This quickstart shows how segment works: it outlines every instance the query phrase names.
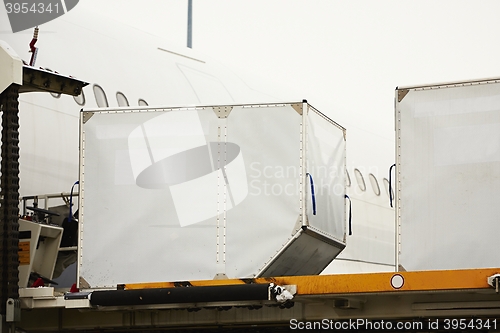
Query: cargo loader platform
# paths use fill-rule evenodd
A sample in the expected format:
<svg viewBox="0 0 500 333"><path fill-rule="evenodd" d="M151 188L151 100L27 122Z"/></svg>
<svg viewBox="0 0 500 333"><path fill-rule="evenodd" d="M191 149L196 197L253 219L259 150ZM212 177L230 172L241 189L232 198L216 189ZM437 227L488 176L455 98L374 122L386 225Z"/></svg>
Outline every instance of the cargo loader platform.
<svg viewBox="0 0 500 333"><path fill-rule="evenodd" d="M500 296L498 288L500 268L481 269L380 273L281 277L267 278L165 282L121 285L112 290L99 290L76 293L53 294L53 288L24 288L21 299L22 315L18 326L29 332L39 332L55 330L89 331L94 329L102 332L124 329L218 329L254 326L263 327L289 327L294 324L310 322L358 320L375 321L386 320L410 322L415 320L490 319L490 329L494 329L492 319L500 317Z"/></svg>

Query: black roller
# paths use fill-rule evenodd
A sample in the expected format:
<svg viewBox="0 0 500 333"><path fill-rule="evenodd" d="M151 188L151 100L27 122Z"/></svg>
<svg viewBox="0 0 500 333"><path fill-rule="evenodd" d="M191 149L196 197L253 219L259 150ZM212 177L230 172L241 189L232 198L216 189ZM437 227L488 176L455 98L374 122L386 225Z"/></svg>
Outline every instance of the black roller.
<svg viewBox="0 0 500 333"><path fill-rule="evenodd" d="M162 304L187 303L221 302L240 301L261 301L269 300L269 284L244 284L242 285L216 286L187 287L146 289L136 290L124 290L96 291L92 292L90 303L94 306L126 306L139 305Z"/></svg>

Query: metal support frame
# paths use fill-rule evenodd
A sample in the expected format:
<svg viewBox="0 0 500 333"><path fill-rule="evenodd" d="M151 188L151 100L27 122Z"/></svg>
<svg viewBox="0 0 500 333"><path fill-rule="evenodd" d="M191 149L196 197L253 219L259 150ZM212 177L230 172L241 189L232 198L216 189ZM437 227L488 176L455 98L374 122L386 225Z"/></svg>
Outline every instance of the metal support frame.
<svg viewBox="0 0 500 333"><path fill-rule="evenodd" d="M320 276L296 276L248 279L210 280L120 285L121 290L96 291L84 293L76 293L50 297L53 290L30 290L31 294L21 295L21 304L23 315L21 326L28 331L58 331L87 332L91 329L107 332L131 330L179 330L183 329L216 332L252 326L263 332L289 331L297 323L336 323L336 330L344 322L363 320L361 329L368 329L370 322L392 321L392 331L397 331L397 323L418 323L410 326L416 331L427 331L451 323L452 319L464 321L478 329L481 324L484 330L488 324L495 332L499 327L500 301L495 289L500 268L469 270L326 275ZM288 288L293 295L292 299L280 303L275 295L268 294L273 286L283 289Z"/></svg>
<svg viewBox="0 0 500 333"><path fill-rule="evenodd" d="M0 204L0 330L6 328L6 321L13 322L20 320L17 309L19 302L19 221L19 107L19 93L38 91L72 95L77 96L88 83L53 72L28 66L23 66L22 61L7 43L1 42L0 47L0 66L5 73L0 83L0 109L2 113L2 130L0 194L1 199ZM14 330L15 324L11 324L11 330Z"/></svg>
<svg viewBox="0 0 500 333"><path fill-rule="evenodd" d="M14 83L0 94L0 107L2 111L1 175L0 182L1 187L0 196L2 199L0 204L0 316L2 320L0 323L2 330L7 329L7 322L13 322L20 319L18 311L14 317L12 310L12 306L8 308L7 303L14 304L19 304L18 271L19 223L18 225L19 205L19 120L18 109L19 85ZM10 324L11 331L15 330L15 324Z"/></svg>
<svg viewBox="0 0 500 333"><path fill-rule="evenodd" d="M1 281L0 314L6 315L6 303L9 298L16 299L19 297L18 290L18 258L19 226L18 222L19 208L19 130L18 100L19 94L19 85L13 83L2 93L0 98L2 109L2 117L1 190L0 194L3 199L1 203L0 214L0 220L1 272L0 277Z"/></svg>

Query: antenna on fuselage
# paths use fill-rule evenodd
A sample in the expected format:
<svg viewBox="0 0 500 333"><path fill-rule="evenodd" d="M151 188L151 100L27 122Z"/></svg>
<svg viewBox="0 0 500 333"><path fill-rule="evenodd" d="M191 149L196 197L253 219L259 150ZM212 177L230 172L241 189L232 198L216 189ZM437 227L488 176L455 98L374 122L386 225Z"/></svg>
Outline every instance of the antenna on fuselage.
<svg viewBox="0 0 500 333"><path fill-rule="evenodd" d="M188 0L188 17L187 42L187 46L188 48L192 48L192 0Z"/></svg>

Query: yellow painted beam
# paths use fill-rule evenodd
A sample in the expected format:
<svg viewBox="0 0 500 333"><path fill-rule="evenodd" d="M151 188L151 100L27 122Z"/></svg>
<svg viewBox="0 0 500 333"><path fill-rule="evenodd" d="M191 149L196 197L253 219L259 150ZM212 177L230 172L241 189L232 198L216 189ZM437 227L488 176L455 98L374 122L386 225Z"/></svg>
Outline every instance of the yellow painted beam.
<svg viewBox="0 0 500 333"><path fill-rule="evenodd" d="M293 276L269 278L243 279L209 280L178 282L168 282L129 284L124 284L125 290L156 288L168 288L188 286L218 286L251 283L275 283L279 285L297 285L297 295L315 295L369 293L415 291L433 291L475 289L491 289L487 282L487 278L495 274L500 274L500 268L492 268L489 269L446 270L385 273L347 274L310 276Z"/></svg>
<svg viewBox="0 0 500 333"><path fill-rule="evenodd" d="M152 288L171 288L176 287L199 286L221 286L225 285L246 284L259 283L263 284L268 283L275 282L275 278L257 278L255 279L252 278L248 279L231 279L209 280L203 280L171 282L158 282L148 283L124 284L125 290L147 289Z"/></svg>
<svg viewBox="0 0 500 333"><path fill-rule="evenodd" d="M500 273L500 268L492 269L452 270L385 273L354 274L292 277L285 277L276 279L279 284L293 284L297 285L297 295L303 295L339 294L352 293L366 293L400 291L431 291L492 288L487 284L487 278L492 275Z"/></svg>

